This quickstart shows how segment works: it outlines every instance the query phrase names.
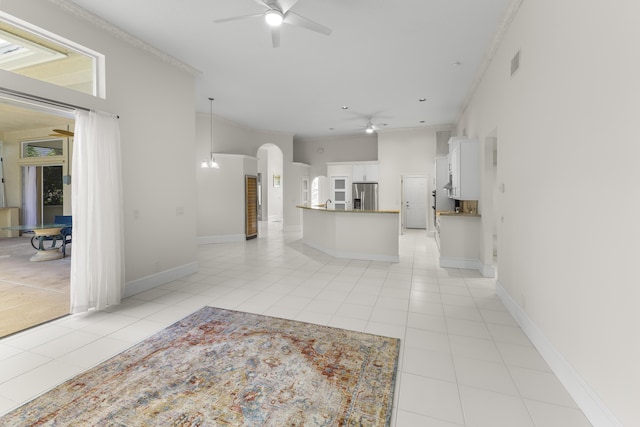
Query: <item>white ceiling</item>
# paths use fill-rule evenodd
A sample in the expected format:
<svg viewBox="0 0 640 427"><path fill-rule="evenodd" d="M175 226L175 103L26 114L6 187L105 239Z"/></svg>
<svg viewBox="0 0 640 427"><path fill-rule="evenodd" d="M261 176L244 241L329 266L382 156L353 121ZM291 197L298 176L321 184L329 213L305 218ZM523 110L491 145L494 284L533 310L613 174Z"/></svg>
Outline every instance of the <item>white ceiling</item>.
<svg viewBox="0 0 640 427"><path fill-rule="evenodd" d="M209 97L214 97L214 114L253 128L295 134L298 138L347 134L361 131L370 115L374 124L388 124L385 129L450 124L456 119L494 36L501 24L508 0L299 0L293 11L332 29L332 34L327 36L297 27L282 25L280 48L273 49L268 27L262 18L217 24L213 20L239 15L259 13L266 9L256 0L73 0L77 4L129 33L201 71L196 84L196 107L199 112L209 113Z"/></svg>

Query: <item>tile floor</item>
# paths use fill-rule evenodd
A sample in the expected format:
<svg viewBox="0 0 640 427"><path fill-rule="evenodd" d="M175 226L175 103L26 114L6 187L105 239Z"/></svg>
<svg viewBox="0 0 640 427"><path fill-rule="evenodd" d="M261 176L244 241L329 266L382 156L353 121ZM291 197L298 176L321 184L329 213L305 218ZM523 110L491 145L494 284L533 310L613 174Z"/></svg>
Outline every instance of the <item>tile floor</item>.
<svg viewBox="0 0 640 427"><path fill-rule="evenodd" d="M198 250L200 273L129 298L107 312L70 316L10 337L0 340L0 415L69 378L123 350L205 305L258 313L396 337L402 340L392 425L399 427L431 426L436 427L582 427L590 424L495 295L494 280L483 278L475 271L438 268L438 247L424 231L411 231L401 236L400 263L373 262L335 259L302 245L299 233L284 233L275 229L282 224L261 224L261 237L253 241L202 246Z"/></svg>

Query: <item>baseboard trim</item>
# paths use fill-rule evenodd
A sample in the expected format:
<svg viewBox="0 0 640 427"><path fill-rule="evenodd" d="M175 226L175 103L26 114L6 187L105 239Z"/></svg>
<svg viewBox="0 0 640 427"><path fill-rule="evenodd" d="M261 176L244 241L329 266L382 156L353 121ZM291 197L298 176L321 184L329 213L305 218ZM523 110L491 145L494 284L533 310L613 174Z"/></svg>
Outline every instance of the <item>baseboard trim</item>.
<svg viewBox="0 0 640 427"><path fill-rule="evenodd" d="M535 323L529 318L527 314L513 299L501 284L496 280L496 290L497 294L505 306L528 337L579 407L594 427L624 427L604 403L564 357L548 339Z"/></svg>
<svg viewBox="0 0 640 427"><path fill-rule="evenodd" d="M490 278L495 278L496 276L496 267L493 265L482 264L480 271L483 277Z"/></svg>
<svg viewBox="0 0 640 427"><path fill-rule="evenodd" d="M196 241L198 245L202 245L222 243L246 241L246 234L234 234L232 235L220 235L208 236L196 237Z"/></svg>
<svg viewBox="0 0 640 427"><path fill-rule="evenodd" d="M440 256L439 261L440 267L447 268L473 269L478 270L482 269L482 264L478 259L474 259L447 257Z"/></svg>
<svg viewBox="0 0 640 427"><path fill-rule="evenodd" d="M364 260L397 263L399 262L399 256L388 255L367 253L363 253L347 252L337 251L330 249L324 247L315 243L307 241L303 239L302 243L310 247L325 253L336 258L347 259Z"/></svg>
<svg viewBox="0 0 640 427"><path fill-rule="evenodd" d="M154 288L190 275L198 272L198 262L195 262L167 270L154 274L126 283L124 295L125 298Z"/></svg>
<svg viewBox="0 0 640 427"><path fill-rule="evenodd" d="M481 273L483 277L491 278L495 277L495 266L483 264L480 260L476 259L459 258L451 257L446 257L440 256L439 261L440 267L447 268L451 268L468 269L477 270Z"/></svg>

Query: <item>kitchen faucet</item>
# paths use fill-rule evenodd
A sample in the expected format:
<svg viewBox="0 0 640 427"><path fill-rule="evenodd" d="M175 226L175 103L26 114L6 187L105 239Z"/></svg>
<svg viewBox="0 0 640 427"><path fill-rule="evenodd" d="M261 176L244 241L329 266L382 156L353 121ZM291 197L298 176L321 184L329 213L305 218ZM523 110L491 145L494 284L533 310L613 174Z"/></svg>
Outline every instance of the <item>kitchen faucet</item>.
<svg viewBox="0 0 640 427"><path fill-rule="evenodd" d="M332 199L327 199L325 202L325 209L329 208L328 207L328 204L333 202L330 200Z"/></svg>

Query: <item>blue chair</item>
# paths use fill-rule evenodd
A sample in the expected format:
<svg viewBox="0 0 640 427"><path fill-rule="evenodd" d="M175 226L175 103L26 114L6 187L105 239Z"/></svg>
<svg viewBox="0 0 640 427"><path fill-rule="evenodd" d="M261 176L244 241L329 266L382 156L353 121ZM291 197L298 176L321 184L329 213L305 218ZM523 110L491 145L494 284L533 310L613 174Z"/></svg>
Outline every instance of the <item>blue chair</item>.
<svg viewBox="0 0 640 427"><path fill-rule="evenodd" d="M56 215L54 219L54 224L64 224L69 226L62 228L60 233L62 242L61 250L63 254L63 257L66 257L66 245L71 243L72 239L72 216L60 216Z"/></svg>

